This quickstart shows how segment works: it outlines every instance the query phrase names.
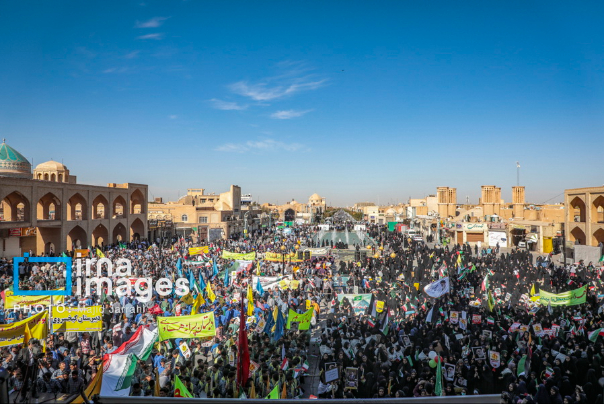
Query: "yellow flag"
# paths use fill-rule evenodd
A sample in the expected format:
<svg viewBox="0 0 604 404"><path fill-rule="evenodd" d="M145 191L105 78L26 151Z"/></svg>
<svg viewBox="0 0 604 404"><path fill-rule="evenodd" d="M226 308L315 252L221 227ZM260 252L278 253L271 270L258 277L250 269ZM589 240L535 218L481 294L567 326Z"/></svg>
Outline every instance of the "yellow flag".
<svg viewBox="0 0 604 404"><path fill-rule="evenodd" d="M250 392L249 393L249 397L250 399L254 399L258 397L257 396L255 388L255 384L252 380Z"/></svg>
<svg viewBox="0 0 604 404"><path fill-rule="evenodd" d="M252 316L254 312L253 297L253 292L251 286L252 285L248 285L247 297L248 301L247 315L250 316Z"/></svg>
<svg viewBox="0 0 604 404"><path fill-rule="evenodd" d="M533 296L535 295L535 286L533 283L530 293L530 295Z"/></svg>
<svg viewBox="0 0 604 404"><path fill-rule="evenodd" d="M191 314L192 315L197 314L198 309L204 304L205 304L205 300L202 295L202 293L200 293L196 296L194 304Z"/></svg>
<svg viewBox="0 0 604 404"><path fill-rule="evenodd" d="M154 396L158 397L160 393L160 391L159 374L157 369L155 369L155 377L154 392Z"/></svg>
<svg viewBox="0 0 604 404"><path fill-rule="evenodd" d="M281 399L287 399L287 391L286 389L287 383L284 382L283 385L283 387L281 395Z"/></svg>
<svg viewBox="0 0 604 404"><path fill-rule="evenodd" d="M105 256L103 252L98 248L96 250L97 257L104 258L105 258Z"/></svg>
<svg viewBox="0 0 604 404"><path fill-rule="evenodd" d="M31 331L28 323L26 323L24 331L24 336L23 345L26 347L28 345L28 341L32 338L31 333Z"/></svg>
<svg viewBox="0 0 604 404"><path fill-rule="evenodd" d="M212 291L209 280L206 286L206 291L208 299L213 303L216 298L216 296L214 292Z"/></svg>
<svg viewBox="0 0 604 404"><path fill-rule="evenodd" d="M91 381L88 386L84 391L84 394L88 400L92 401L92 396L100 394L102 384L103 368L102 363L98 368L97 372L95 376ZM70 404L86 404L83 399L82 395L78 395ZM158 378L157 381L156 385L160 384L159 383Z"/></svg>
<svg viewBox="0 0 604 404"><path fill-rule="evenodd" d="M188 305L190 305L194 303L195 301L191 294L192 293L188 293L188 294L181 297L181 301Z"/></svg>
<svg viewBox="0 0 604 404"><path fill-rule="evenodd" d="M259 276L260 276L260 261L258 261L257 264L256 271L256 275Z"/></svg>
<svg viewBox="0 0 604 404"><path fill-rule="evenodd" d="M30 337L37 339L41 342L42 346L42 352L46 353L46 340L48 333L48 321L43 321L45 322L40 322L36 325L30 329Z"/></svg>

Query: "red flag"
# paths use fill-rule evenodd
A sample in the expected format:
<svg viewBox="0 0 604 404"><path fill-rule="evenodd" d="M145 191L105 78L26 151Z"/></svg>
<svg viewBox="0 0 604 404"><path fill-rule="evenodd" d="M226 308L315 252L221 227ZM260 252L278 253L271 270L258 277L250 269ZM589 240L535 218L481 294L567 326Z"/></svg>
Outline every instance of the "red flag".
<svg viewBox="0 0 604 404"><path fill-rule="evenodd" d="M244 388L249 377L250 355L249 357L248 339L246 331L246 307L244 307L244 299L241 297L241 305L240 326L238 340L238 353L237 380L239 385Z"/></svg>

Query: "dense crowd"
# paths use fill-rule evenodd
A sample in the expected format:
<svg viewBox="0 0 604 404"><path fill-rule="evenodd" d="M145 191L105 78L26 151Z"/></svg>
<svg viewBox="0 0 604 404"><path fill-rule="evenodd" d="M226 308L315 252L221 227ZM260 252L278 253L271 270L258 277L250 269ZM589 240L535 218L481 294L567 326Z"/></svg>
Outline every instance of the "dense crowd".
<svg viewBox="0 0 604 404"><path fill-rule="evenodd" d="M197 313L214 311L217 333L212 340L194 339L188 341L192 354L188 359L178 347L179 339L157 343L149 358L136 368L130 395L174 396L176 374L195 397L266 397L277 389L279 397L372 398L448 395L502 394L503 402L601 404L604 382L604 346L598 330L604 326L600 300L604 295L601 264L579 262L571 266L558 266L551 259L537 262L527 250L478 249L463 245L429 247L424 243L374 225L366 230L373 250L364 261L338 259L338 251L316 237L317 228L297 227L287 234L274 230L259 231L244 239L212 242L207 254L189 255L190 242L181 239L168 246L149 245L143 242L101 247L102 252L108 259L129 258L133 264L133 276L153 279L183 277L210 285L217 298L195 308ZM189 315L195 306L195 292L184 297L154 295L150 302L140 302L135 295L120 297L108 295L102 290L92 290L90 294L67 300L64 304L83 307L101 303L105 307L102 332L49 334L44 354L40 343L32 339L27 346L1 347L2 367L11 373L10 388L17 391L23 387L24 369L37 358L36 388L43 392L77 393L93 379L105 354L111 354L134 335L138 327L155 328L157 316ZM241 303L249 284L253 291L254 310L247 323L250 359L254 369L245 386L237 386L238 336ZM19 267L21 289L55 289L64 287L61 265L26 263ZM556 293L579 289L586 285L586 303L572 306L538 305L540 291ZM290 253L292 257L309 245L323 250L304 262L291 258L270 262L262 259L267 252ZM287 329L283 324L291 310L299 314L313 310L310 330ZM262 289L256 276L300 282L294 287L284 288L278 284ZM0 323L11 323L32 315L23 311L1 310ZM12 264L5 261L0 270L0 288L5 289L12 285ZM255 261L222 259L224 250L237 253L257 252ZM424 292L425 287L446 277L447 289L435 297ZM78 278L74 262L73 280Z"/></svg>

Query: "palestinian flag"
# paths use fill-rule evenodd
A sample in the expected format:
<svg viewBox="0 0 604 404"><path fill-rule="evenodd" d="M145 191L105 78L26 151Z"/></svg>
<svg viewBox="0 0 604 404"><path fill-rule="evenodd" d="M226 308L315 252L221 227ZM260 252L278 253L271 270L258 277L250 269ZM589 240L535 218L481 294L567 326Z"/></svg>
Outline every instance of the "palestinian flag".
<svg viewBox="0 0 604 404"><path fill-rule="evenodd" d="M517 375L518 377L527 373L525 373L528 368L527 357L527 355L523 355L518 364L517 369Z"/></svg>
<svg viewBox="0 0 604 404"><path fill-rule="evenodd" d="M386 311L386 314L380 328L380 331L386 336L388 335L389 329L389 313L390 312Z"/></svg>

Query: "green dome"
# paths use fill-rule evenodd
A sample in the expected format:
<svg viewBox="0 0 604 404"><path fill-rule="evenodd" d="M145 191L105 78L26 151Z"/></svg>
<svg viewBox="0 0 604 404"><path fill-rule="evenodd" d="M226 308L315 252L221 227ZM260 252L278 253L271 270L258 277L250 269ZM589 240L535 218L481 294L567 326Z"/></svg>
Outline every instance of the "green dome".
<svg viewBox="0 0 604 404"><path fill-rule="evenodd" d="M0 177L31 178L31 164L24 156L14 149L6 144L4 138L0 148Z"/></svg>

